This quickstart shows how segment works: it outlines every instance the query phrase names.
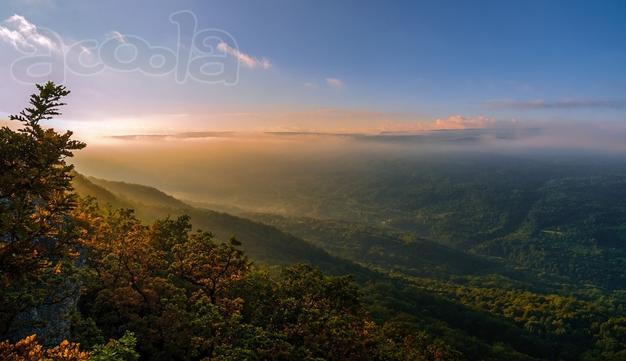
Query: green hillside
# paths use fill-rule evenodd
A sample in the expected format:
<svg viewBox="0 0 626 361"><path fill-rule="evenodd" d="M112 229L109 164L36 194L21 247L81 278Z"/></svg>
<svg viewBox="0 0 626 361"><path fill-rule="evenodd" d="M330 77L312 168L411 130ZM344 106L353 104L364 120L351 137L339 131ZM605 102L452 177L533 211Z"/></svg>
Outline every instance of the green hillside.
<svg viewBox="0 0 626 361"><path fill-rule="evenodd" d="M393 267L401 266L413 272L411 263L414 258L417 268L435 271L440 267L444 272L481 273L484 258L473 258L471 270L445 266L459 259L453 252L439 259L428 253L436 243L463 253L495 259L506 266L573 289L598 288L609 291L626 289L626 241L626 205L626 163L620 158L591 155L533 154L517 154L451 153L443 155L406 156L385 160L355 160L345 167L338 161L305 176L294 175L286 180L278 179L272 185L283 190L279 196L265 190L264 185L240 187L242 192L255 193L264 200L238 213L254 218L256 213L266 213L260 220L306 239L347 258L380 264L377 247L382 245L387 251L383 258ZM263 204L271 204L282 210L278 217L263 210ZM436 265L420 264L420 254L426 254ZM246 205L234 203L222 209L236 210ZM256 199L251 195L245 199Z"/></svg>
<svg viewBox="0 0 626 361"><path fill-rule="evenodd" d="M458 250L433 241L417 237L410 233L391 229L341 221L323 220L299 217L288 217L268 214L248 213L248 217L273 226L320 246L335 255L382 269L394 270L408 275L444 279L457 280L470 276L483 276L491 274L498 274L521 278L521 274L512 269L508 269L503 262Z"/></svg>

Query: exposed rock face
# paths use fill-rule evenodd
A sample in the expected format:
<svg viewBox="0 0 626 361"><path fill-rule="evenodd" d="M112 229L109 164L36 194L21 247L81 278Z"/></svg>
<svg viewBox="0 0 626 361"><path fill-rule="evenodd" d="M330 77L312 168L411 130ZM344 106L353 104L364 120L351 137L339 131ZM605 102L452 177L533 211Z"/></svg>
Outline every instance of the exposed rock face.
<svg viewBox="0 0 626 361"><path fill-rule="evenodd" d="M33 334L37 334L37 339L45 346L50 346L57 345L61 342L70 338L70 332L72 321L72 315L77 312L77 306L80 295L80 283L77 279L68 278L64 280L51 283L43 283L38 287L45 292L46 296L41 304L35 307L30 308L16 315L9 328L7 333L8 339L14 342ZM85 252L81 250L80 255L74 262L74 266L81 267L86 263L86 256ZM52 240L46 240L46 242L55 242Z"/></svg>
<svg viewBox="0 0 626 361"><path fill-rule="evenodd" d="M42 305L32 308L17 315L12 323L8 333L10 340L14 342L25 337L33 334L37 334L37 338L46 346L57 345L62 341L70 338L71 317L77 308L77 304L80 293L80 285L68 279L55 289L50 291L51 295L46 299Z"/></svg>

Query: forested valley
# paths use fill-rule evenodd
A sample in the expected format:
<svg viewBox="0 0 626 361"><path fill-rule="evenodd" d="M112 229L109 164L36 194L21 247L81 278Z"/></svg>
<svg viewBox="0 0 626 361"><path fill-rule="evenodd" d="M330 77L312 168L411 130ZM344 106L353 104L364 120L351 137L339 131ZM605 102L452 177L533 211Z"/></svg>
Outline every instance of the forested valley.
<svg viewBox="0 0 626 361"><path fill-rule="evenodd" d="M178 199L152 187L97 178L76 172L70 158L86 146L70 133L60 133L41 124L59 115L67 89L49 82L39 86L27 109L10 119L21 124L19 131L4 127L0 130L0 337L0 358L4 360L595 360L626 360L626 205L626 165L617 159L582 158L567 162L520 157L513 163L503 157L480 154L461 155L446 162L401 157L309 178L282 192L279 199L257 195L255 204L191 202ZM269 212L262 204L280 205L281 212Z"/></svg>

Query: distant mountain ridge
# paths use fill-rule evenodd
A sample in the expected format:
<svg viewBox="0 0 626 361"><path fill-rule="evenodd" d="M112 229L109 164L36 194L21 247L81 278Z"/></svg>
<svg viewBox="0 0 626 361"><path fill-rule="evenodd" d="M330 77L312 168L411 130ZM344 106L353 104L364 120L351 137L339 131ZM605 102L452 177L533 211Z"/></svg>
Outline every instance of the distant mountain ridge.
<svg viewBox="0 0 626 361"><path fill-rule="evenodd" d="M373 277L375 273L349 261L343 260L332 256L320 248L289 234L283 232L274 227L224 213L193 207L157 189L147 186L104 180L92 177L88 177L78 174L74 179L73 184L76 192L81 196L90 196L96 198L102 206L109 205L115 208L130 208L134 209L139 218L148 222L156 219L168 217L175 217L185 214L189 216L194 227L211 232L221 241L225 241L234 235L242 244L242 248L251 259L258 262L270 264L311 263L328 272L338 274L354 274L357 278L369 279Z"/></svg>
<svg viewBox="0 0 626 361"><path fill-rule="evenodd" d="M177 209L186 209L191 207L189 205L155 188L147 186L136 184L117 181L112 181L91 177L87 177L88 181L98 186L115 194L116 196L134 203L149 206L156 206Z"/></svg>

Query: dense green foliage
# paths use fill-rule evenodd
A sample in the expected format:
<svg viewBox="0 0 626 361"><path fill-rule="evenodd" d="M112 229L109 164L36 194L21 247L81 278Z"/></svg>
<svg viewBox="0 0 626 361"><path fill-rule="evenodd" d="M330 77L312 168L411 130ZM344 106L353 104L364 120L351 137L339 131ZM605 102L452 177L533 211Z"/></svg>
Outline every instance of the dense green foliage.
<svg viewBox="0 0 626 361"><path fill-rule="evenodd" d="M607 289L625 289L624 269L626 254L623 225L626 218L626 209L622 201L626 196L626 164L620 159L575 158L549 154L542 159L532 156L519 157L478 154L452 154L445 158L441 156L430 159L402 159L351 170L337 176L330 175L319 181L325 185L320 193L313 194L304 203L317 204L316 211L309 214L317 218L331 218L408 232L413 235L475 253L504 259L509 266L527 269L541 277L554 278L577 286L586 285Z"/></svg>

